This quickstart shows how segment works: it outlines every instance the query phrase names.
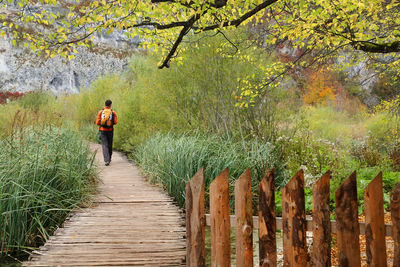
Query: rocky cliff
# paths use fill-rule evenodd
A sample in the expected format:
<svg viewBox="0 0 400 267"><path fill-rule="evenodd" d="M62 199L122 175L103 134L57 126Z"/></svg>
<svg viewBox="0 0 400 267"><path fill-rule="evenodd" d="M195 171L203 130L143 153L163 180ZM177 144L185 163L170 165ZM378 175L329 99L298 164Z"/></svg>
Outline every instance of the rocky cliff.
<svg viewBox="0 0 400 267"><path fill-rule="evenodd" d="M55 57L46 61L19 47L12 46L8 40L0 37L0 91L23 92L41 90L50 91L57 95L64 93L76 93L82 88L89 87L91 83L99 77L106 74L123 71L128 65L129 56L137 50L140 42L139 38L131 39L127 39L123 33L115 31L112 35L98 34L95 39L95 44L92 49L80 48L75 59L68 61L60 57Z"/></svg>

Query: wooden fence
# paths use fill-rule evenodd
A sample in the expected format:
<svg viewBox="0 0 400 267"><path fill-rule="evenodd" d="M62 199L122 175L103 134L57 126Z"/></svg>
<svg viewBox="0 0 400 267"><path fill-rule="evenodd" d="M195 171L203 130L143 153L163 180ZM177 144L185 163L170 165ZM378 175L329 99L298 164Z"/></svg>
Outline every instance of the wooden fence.
<svg viewBox="0 0 400 267"><path fill-rule="evenodd" d="M269 172L260 183L259 190L259 206L258 217L252 215L251 174L249 169L245 171L235 183L235 216L230 216L229 211L228 169L224 170L210 185L210 215L206 216L205 212L204 189L204 172L201 168L188 183L186 189L187 266L196 267L205 266L205 226L208 220L211 226L211 266L225 267L231 265L230 250L230 227L236 227L236 266L253 266L253 250L252 237L254 225L258 225L259 233L259 265L263 267L275 267L277 263L276 230L280 228L283 234L283 256L284 266L297 267L307 266L306 231L313 231L313 249L311 253L312 266L321 267L331 266L331 234L336 232L338 258L339 266L360 267L361 263L359 239L359 234L366 234L366 244L367 266L386 267L387 263L385 239L385 235L392 235L394 242L394 262L393 267L400 267L400 184L391 193L391 209L392 225L385 225L384 220L382 177L381 173L364 189L364 197L365 223L359 223L358 218L356 172L354 172L338 189L335 193L336 211L336 222L331 222L329 205L330 185L330 172L325 173L313 186L313 196L312 220L307 221L305 211L304 179L302 170L296 173L284 188L282 192L282 219L276 218L275 212L274 171Z"/></svg>

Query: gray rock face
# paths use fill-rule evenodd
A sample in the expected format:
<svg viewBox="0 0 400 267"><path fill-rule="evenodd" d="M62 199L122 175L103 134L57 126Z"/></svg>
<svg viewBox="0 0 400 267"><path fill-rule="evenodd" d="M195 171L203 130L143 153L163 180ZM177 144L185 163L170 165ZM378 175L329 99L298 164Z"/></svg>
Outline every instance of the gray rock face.
<svg viewBox="0 0 400 267"><path fill-rule="evenodd" d="M0 38L0 91L22 92L42 90L51 92L57 95L64 93L76 93L82 88L86 88L90 86L92 82L99 77L104 75L123 71L128 65L128 57L137 50L140 43L140 38L128 39L123 33L115 31L112 35L98 34L95 39L93 48L89 50L88 48L79 48L75 59L69 61L57 56L46 61L19 47L15 47L10 44L10 40Z"/></svg>

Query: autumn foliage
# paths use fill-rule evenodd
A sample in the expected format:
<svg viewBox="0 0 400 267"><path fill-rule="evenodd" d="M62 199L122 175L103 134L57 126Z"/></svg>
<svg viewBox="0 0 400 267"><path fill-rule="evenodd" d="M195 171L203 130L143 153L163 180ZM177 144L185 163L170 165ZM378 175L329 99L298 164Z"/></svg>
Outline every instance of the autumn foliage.
<svg viewBox="0 0 400 267"><path fill-rule="evenodd" d="M7 102L7 100L10 100L21 97L26 94L25 93L17 92L0 92L0 104L6 104Z"/></svg>
<svg viewBox="0 0 400 267"><path fill-rule="evenodd" d="M334 80L333 76L328 69L324 69L319 71L313 72L307 75L307 78L305 88L303 91L303 99L306 104L320 104L325 105L331 103L335 103L338 95L342 90L342 86L335 78Z"/></svg>

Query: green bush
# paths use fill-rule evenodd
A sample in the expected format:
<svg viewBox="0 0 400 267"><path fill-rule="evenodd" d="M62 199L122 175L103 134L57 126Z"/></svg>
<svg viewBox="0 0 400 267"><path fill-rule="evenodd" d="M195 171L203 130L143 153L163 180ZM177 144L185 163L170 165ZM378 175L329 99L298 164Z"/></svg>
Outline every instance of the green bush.
<svg viewBox="0 0 400 267"><path fill-rule="evenodd" d="M30 92L25 95L17 100L15 101L24 109L29 110L34 112L38 112L39 110L44 108L46 107L53 102L54 102L55 98L54 96L48 93L43 92L39 91L40 92Z"/></svg>
<svg viewBox="0 0 400 267"><path fill-rule="evenodd" d="M287 176L285 169L285 165L282 161L279 153L274 146L269 143L265 143L256 141L240 142L231 142L215 135L209 136L197 134L192 136L188 135L157 135L150 138L136 149L134 154L134 158L138 164L155 182L159 182L164 186L171 196L173 196L181 207L184 207L185 199L185 188L186 184L203 165L205 169L205 179L206 199L208 204L208 196L209 186L213 179L219 175L225 168L229 167L231 194L232 197L234 181L249 167L252 171L252 176L253 196L257 198L258 186L259 182L265 174L266 170L275 167L276 173L276 178L275 182L278 188L285 183ZM231 208L234 204L231 200Z"/></svg>
<svg viewBox="0 0 400 267"><path fill-rule="evenodd" d="M379 167L366 167L358 170L357 175L357 184L358 202L359 200L361 210L363 210L364 196L364 190L373 179L377 176L380 171L382 171L382 178L384 198L384 205L385 209L389 209L390 203L390 193L399 182L400 184L400 172L395 172L382 169Z"/></svg>
<svg viewBox="0 0 400 267"><path fill-rule="evenodd" d="M344 149L340 147L340 144L316 137L313 132L307 129L301 129L292 136L280 136L277 140L277 145L279 145L286 161L291 174L294 175L299 169L303 169L305 178L306 187L309 187L327 171L330 170L332 173L332 178L340 184L350 173L358 168L357 162L349 156Z"/></svg>
<svg viewBox="0 0 400 267"><path fill-rule="evenodd" d="M0 200L0 253L8 253L26 248L33 248L42 244L65 219L70 211L88 202L90 196L94 191L95 175L93 165L94 156L90 152L87 144L82 141L76 133L68 129L49 126L42 127L30 127L20 130L16 130L8 137L0 141Z"/></svg>
<svg viewBox="0 0 400 267"><path fill-rule="evenodd" d="M0 105L0 140L8 136L17 128L23 128L27 126L34 125L32 126L43 125L49 123L60 125L62 121L62 118L55 108L56 98L52 95L41 92L31 92L5 105Z"/></svg>
<svg viewBox="0 0 400 267"><path fill-rule="evenodd" d="M168 69L159 70L155 67L160 55L151 56L135 55L131 58L129 68L125 73L107 76L100 79L88 89L81 91L75 102L77 107L75 116L80 126L92 125L98 110L103 106L105 99L110 98L113 102L113 109L118 113L118 124L115 128L115 147L126 152L130 152L138 145L154 134L171 132L178 133L197 130L238 138L249 139L255 137L271 142L276 136L279 122L288 122L284 114L296 112L290 109L291 94L289 90L283 90L273 87L264 87L263 92L253 100L252 104L247 108L242 108L238 106L243 87L247 86L243 81L250 81L254 84L262 84L265 78L262 66L271 62L270 58L265 57L260 49L253 44L252 49L244 49L241 53L247 56L240 60L231 53L232 48L230 43L221 35L211 39L206 38L190 49L181 53L185 54L182 64L174 64ZM247 41L246 33L229 36L237 41L246 48L252 43Z"/></svg>

